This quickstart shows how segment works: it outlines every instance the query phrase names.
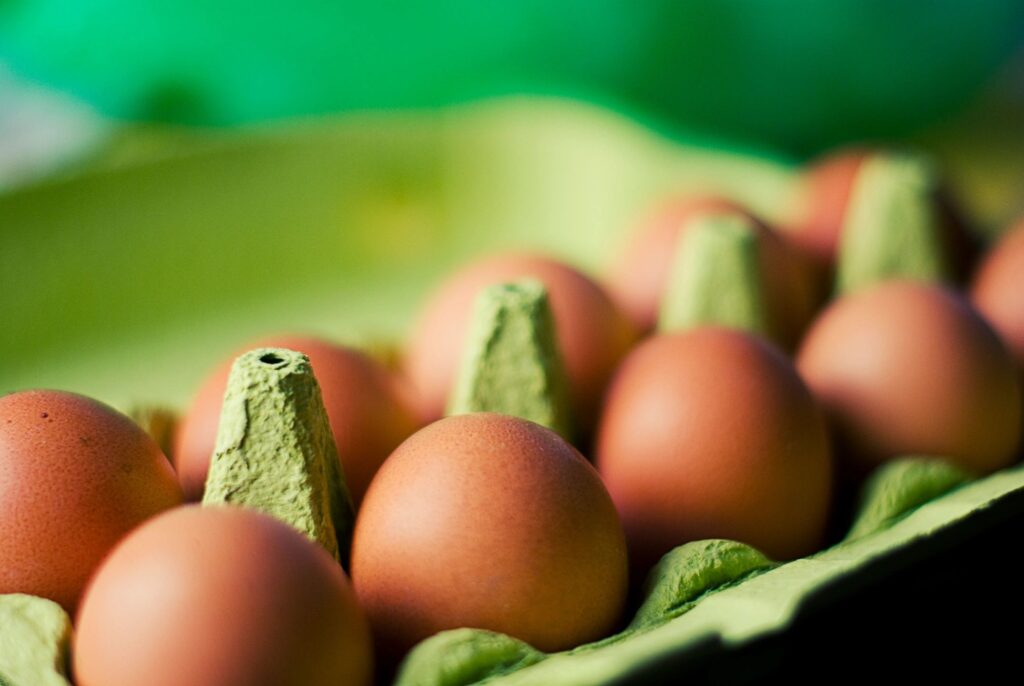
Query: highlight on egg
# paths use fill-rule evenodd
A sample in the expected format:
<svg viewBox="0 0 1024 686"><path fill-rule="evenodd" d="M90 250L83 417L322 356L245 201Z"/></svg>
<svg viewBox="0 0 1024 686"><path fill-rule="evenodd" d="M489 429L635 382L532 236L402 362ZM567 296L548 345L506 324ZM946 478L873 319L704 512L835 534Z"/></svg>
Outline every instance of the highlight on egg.
<svg viewBox="0 0 1024 686"><path fill-rule="evenodd" d="M371 623L380 651L395 658L435 632L462 627L475 627L509 634L545 651L563 650L609 634L623 609L627 579L626 547L617 513L596 471L575 449L553 431L522 419L490 412L451 416L433 423L410 437L389 457L371 485L358 518L352 546L352 575L356 594Z"/></svg>
<svg viewBox="0 0 1024 686"><path fill-rule="evenodd" d="M77 686L223 686L230 683L251 686L367 686L372 683L373 657L369 629L342 568L321 548L282 522L255 511L236 507L205 507L190 505L165 513L135 530L110 554L89 584L77 621L72 666Z"/></svg>
<svg viewBox="0 0 1024 686"><path fill-rule="evenodd" d="M1011 464L1021 437L1021 389L1010 354L997 335L962 295L941 286L903 280L885 281L834 301L812 326L799 351L796 366L829 415L837 432L848 466L862 473L894 457L918 454L940 456L975 474L986 474Z"/></svg>
<svg viewBox="0 0 1024 686"><path fill-rule="evenodd" d="M773 346L753 334L719 327L702 327L687 332L656 335L637 347L624 361L610 387L596 442L596 464L621 516L629 544L634 569L645 571L672 548L697 539L726 538L749 544L776 559L790 559L814 552L822 543L831 501L833 466L824 415L789 360Z"/></svg>

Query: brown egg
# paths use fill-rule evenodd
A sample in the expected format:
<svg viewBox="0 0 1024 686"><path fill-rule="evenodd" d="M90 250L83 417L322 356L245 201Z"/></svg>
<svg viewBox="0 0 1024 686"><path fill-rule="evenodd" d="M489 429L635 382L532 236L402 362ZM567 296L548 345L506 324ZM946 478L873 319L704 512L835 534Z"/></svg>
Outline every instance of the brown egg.
<svg viewBox="0 0 1024 686"><path fill-rule="evenodd" d="M635 334L628 319L596 283L571 267L547 258L523 255L501 255L473 263L454 274L432 295L421 312L408 344L405 369L420 400L423 420L431 421L443 415L459 364L476 296L487 285L530 277L539 279L547 288L569 384L576 425L585 432L593 425L606 384L618 362L633 342Z"/></svg>
<svg viewBox="0 0 1024 686"><path fill-rule="evenodd" d="M342 569L327 553L286 525L266 515L242 508L188 506L169 512L140 527L115 548L88 587L78 619L73 654L77 686L243 686L361 686L372 682L372 649L369 630Z"/></svg>
<svg viewBox="0 0 1024 686"><path fill-rule="evenodd" d="M655 328L662 300L669 283L677 246L687 222L704 212L734 212L750 219L757 230L759 242L759 261L765 283L764 292L771 337L786 348L794 347L814 312L815 298L811 276L806 264L776 233L742 207L728 200L712 196L679 199L664 206L644 222L640 230L622 253L609 274L609 289L615 299L622 304L640 330L649 332Z"/></svg>
<svg viewBox="0 0 1024 686"><path fill-rule="evenodd" d="M663 203L642 219L612 265L607 278L609 292L631 318L639 331L647 332L653 330L657 322L661 300L669 280L672 263L681 228L688 220L704 211L731 211L744 212L741 206L727 199L716 196L682 196Z"/></svg>
<svg viewBox="0 0 1024 686"><path fill-rule="evenodd" d="M395 657L438 630L474 627L511 634L543 650L560 650L601 637L611 630L622 609L627 579L626 550L621 527L612 503L594 468L572 447L552 431L522 419L497 414L481 413L448 417L426 427L405 441L388 459L371 486L357 521L352 548L352 575L356 593L384 652Z"/></svg>
<svg viewBox="0 0 1024 686"><path fill-rule="evenodd" d="M845 149L830 154L813 163L803 174L800 188L795 205L791 210L793 215L789 223L791 230L786 234L792 242L807 253L822 268L830 271L834 265L851 190L862 164L869 155L869 151L862 149Z"/></svg>
<svg viewBox="0 0 1024 686"><path fill-rule="evenodd" d="M131 529L159 512L182 503L182 495L170 464L152 438L127 417L92 399L60 391L34 390L14 393L0 398L0 594L25 593L55 600L73 615L87 580L110 549Z"/></svg>
<svg viewBox="0 0 1024 686"><path fill-rule="evenodd" d="M706 327L686 332L653 337L634 350L621 366L610 388L598 435L596 463L623 520L634 568L644 571L675 546L698 539L727 538L747 543L780 560L810 554L821 544L830 505L832 465L824 417L790 362L777 349L755 336L724 328Z"/></svg>
<svg viewBox="0 0 1024 686"><path fill-rule="evenodd" d="M1004 235L986 256L975 275L971 292L971 298L974 305L996 330L1013 352L1019 369L1024 370L1024 218L1016 226Z"/></svg>
<svg viewBox="0 0 1024 686"><path fill-rule="evenodd" d="M1021 394L1010 355L986 323L963 298L941 287L906 281L888 281L835 301L816 321L803 344L798 357L799 370L836 425L855 468L865 470L895 456L918 454L943 456L976 473L988 473L1009 464L1021 434Z"/></svg>
<svg viewBox="0 0 1024 686"><path fill-rule="evenodd" d="M789 209L789 217L785 222L785 235L814 265L820 289L830 290L832 274L836 262L847 212L855 183L864 163L874 155L885 154L884 151L864 148L845 148L830 153L810 164L804 172L794 204ZM940 229L939 238L948 257L954 278L963 279L977 251L976 242L970 232L963 214L946 186L940 181L932 199L938 216Z"/></svg>
<svg viewBox="0 0 1024 686"><path fill-rule="evenodd" d="M349 490L357 508L375 473L388 454L419 426L411 402L401 393L397 379L371 357L359 351L313 338L279 336L252 343L246 350L258 347L280 347L303 352L309 357L321 391ZM175 446L175 465L187 499L196 502L202 497L207 473L215 443L221 407L231 367L236 356L232 356L206 379L180 425Z"/></svg>

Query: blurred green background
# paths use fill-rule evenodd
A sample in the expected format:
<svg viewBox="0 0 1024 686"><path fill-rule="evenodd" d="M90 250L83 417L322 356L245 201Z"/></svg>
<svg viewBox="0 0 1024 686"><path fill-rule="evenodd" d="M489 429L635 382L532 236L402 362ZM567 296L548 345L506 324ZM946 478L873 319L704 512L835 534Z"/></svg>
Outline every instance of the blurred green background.
<svg viewBox="0 0 1024 686"><path fill-rule="evenodd" d="M616 250L637 214L665 193L711 189L731 195L776 218L791 195L798 163L835 145L858 140L916 146L936 156L980 230L995 232L1024 207L1024 6L1022 0L939 1L797 0L481 2L236 2L85 0L0 0L0 393L27 386L54 386L86 392L122 406L138 401L181 403L212 363L252 336L288 329L362 340L400 335L426 288L455 263L483 251L507 247L545 249L597 271Z"/></svg>
<svg viewBox="0 0 1024 686"><path fill-rule="evenodd" d="M634 106L691 128L804 153L849 140L906 134L961 106L1011 53L1024 35L1024 4L1018 0L712 0L685 3L674 0L525 0L493 3L465 0L364 2L199 0L6 0L0 3L0 58L24 75L59 86L114 116L205 125L226 125L340 111L437 106L487 95L521 92L572 94Z"/></svg>

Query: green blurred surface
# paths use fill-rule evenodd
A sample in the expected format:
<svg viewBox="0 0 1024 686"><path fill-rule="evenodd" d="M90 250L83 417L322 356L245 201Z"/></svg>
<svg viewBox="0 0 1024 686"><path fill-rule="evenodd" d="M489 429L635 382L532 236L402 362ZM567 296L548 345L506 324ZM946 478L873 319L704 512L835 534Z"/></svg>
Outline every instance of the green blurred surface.
<svg viewBox="0 0 1024 686"><path fill-rule="evenodd" d="M806 153L845 140L903 135L958 109L990 79L1024 37L1024 5L1018 0L938 0L924 4L916 0L651 0L527 0L509 3L483 3L467 0L369 2L297 0L286 4L235 0L7 0L0 3L0 58L26 77L67 90L117 117L221 125L341 111L437 106L487 96L520 92L571 95L656 113L681 126Z"/></svg>
<svg viewBox="0 0 1024 686"><path fill-rule="evenodd" d="M90 160L50 180L0 195L0 323L0 393L24 387L59 387L90 394L123 407L139 402L183 403L210 366L244 342L267 332L299 331L359 341L400 336L428 288L455 264L483 252L507 248L546 250L597 271L618 251L638 214L668 192L714 190L729 194L774 218L793 190L794 166L782 156L709 147L703 139L685 145L656 121L651 127L601 109L557 99L505 98L469 106L406 113L349 115L326 120L238 131L128 128ZM993 234L1024 208L1024 136L1019 135L1023 108L983 102L962 116L918 135L910 142L935 154L980 230Z"/></svg>
<svg viewBox="0 0 1024 686"><path fill-rule="evenodd" d="M674 144L614 114L557 101L511 99L439 112L344 117L317 125L204 136L140 156L102 161L67 178L0 195L0 272L4 280L0 316L6 330L0 341L0 393L23 387L61 387L89 394L120 406L140 402L182 403L212 363L249 338L272 331L299 331L345 338L400 335L427 287L456 263L486 250L540 248L593 269L614 253L637 212L665 191L711 189L727 191L771 215L790 191L791 170L777 160Z"/></svg>

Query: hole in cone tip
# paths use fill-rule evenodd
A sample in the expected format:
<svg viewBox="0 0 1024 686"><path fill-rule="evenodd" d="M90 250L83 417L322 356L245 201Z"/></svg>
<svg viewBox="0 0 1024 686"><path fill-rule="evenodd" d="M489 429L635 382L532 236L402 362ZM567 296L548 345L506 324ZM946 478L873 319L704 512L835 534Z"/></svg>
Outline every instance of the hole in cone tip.
<svg viewBox="0 0 1024 686"><path fill-rule="evenodd" d="M274 352L269 352L262 355L259 359L262 363L273 366L283 364L285 360Z"/></svg>

